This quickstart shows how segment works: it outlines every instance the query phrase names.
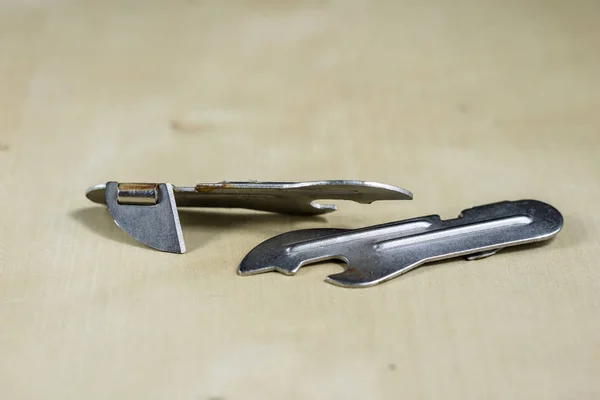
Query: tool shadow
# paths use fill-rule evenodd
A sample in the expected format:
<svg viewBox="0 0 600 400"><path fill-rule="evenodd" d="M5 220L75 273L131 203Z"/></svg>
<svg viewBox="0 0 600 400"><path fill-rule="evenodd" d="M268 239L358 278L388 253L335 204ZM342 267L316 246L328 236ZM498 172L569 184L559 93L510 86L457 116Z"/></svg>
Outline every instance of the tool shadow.
<svg viewBox="0 0 600 400"><path fill-rule="evenodd" d="M311 221L317 223L322 223L326 221L324 217L320 216L293 215L241 210L217 210L211 211L201 210L179 209L179 216L187 248L191 251L208 242L217 234L222 234L234 229L251 226L257 226L278 225L282 227L282 231L290 230L289 226L294 222L303 221ZM91 231L107 239L117 242L147 248L123 231L115 224L111 214L106 207L87 207L75 210L70 213L70 217Z"/></svg>
<svg viewBox="0 0 600 400"><path fill-rule="evenodd" d="M446 259L428 262L422 264L407 272L405 275L410 277L423 273L431 273L427 270L437 268L445 268L468 267L484 262L488 258L495 259L509 254L522 252L527 253L532 250L537 249L541 249L550 246L555 246L551 243L557 239L553 238L548 240L503 248L493 255L479 259L473 260L468 260L466 256L462 256ZM402 279L403 274L399 279Z"/></svg>

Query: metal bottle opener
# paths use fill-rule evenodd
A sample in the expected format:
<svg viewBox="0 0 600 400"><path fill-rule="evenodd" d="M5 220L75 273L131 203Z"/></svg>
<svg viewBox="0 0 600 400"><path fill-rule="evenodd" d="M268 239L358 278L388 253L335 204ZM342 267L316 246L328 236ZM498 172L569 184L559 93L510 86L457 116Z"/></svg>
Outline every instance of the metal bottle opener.
<svg viewBox="0 0 600 400"><path fill-rule="evenodd" d="M550 239L560 231L563 225L563 218L559 211L547 204L533 200L494 203L465 210L457 219L441 220L438 214L359 229L308 229L285 233L267 240L256 247L244 258L239 267L239 274L246 275L272 271L277 271L287 275L293 275L303 266L321 261L336 259L346 263L347 267L343 272L328 276L326 282L345 287L366 287L376 285L410 271L424 263L466 255L467 260L475 260L491 256L502 248Z"/></svg>
<svg viewBox="0 0 600 400"><path fill-rule="evenodd" d="M337 206L330 204L318 204L313 201L321 199L342 199L367 204L380 200L412 200L412 193L399 187L373 182L337 180L331 181L297 182L235 182L205 183L189 187L180 187L167 183L124 183L110 182L91 187L86 192L87 198L96 203L106 204L116 224L135 239L148 246L158 250L175 253L185 253L186 249L181 229L177 207L203 207L242 208L281 213L316 215L337 211Z"/></svg>

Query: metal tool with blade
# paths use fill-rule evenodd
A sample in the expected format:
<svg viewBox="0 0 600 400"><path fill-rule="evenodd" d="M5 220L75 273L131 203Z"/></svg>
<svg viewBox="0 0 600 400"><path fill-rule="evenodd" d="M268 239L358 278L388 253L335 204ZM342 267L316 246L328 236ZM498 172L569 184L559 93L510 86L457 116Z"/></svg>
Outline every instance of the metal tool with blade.
<svg viewBox="0 0 600 400"><path fill-rule="evenodd" d="M327 282L344 287L369 287L389 280L428 262L462 256L466 256L469 261L493 255L502 248L550 239L560 231L563 225L563 218L559 211L547 204L533 200L499 202L464 210L457 219L441 220L438 214L359 229L309 229L290 232L272 238L255 247L241 262L238 273L247 275L271 271L277 271L287 275L293 275L303 266L326 260L340 260L347 264L345 271L327 277Z"/></svg>
<svg viewBox="0 0 600 400"><path fill-rule="evenodd" d="M203 207L242 208L281 213L312 215L324 214L337 210L337 206L330 204L317 204L314 200L327 199L350 200L360 203L367 204L380 200L412 200L412 193L402 188L375 182L337 180L331 181L297 182L228 182L199 184L191 187L180 187L167 183L123 183L111 182L94 186L87 190L86 195L91 201L107 205L117 225L141 243L158 250L175 253L182 253L186 251L178 214L177 207Z"/></svg>

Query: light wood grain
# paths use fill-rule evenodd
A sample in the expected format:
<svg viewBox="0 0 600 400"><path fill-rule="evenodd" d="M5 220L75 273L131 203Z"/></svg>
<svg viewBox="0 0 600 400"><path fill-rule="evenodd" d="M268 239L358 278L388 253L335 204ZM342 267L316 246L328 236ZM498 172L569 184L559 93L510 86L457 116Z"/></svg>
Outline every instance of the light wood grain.
<svg viewBox="0 0 600 400"><path fill-rule="evenodd" d="M600 399L600 5L595 1L202 1L4 1L0 5L0 398L5 399L426 399ZM370 290L345 290L324 283L323 278L341 267L331 263L307 268L292 278L273 273L250 277L236 277L237 262L255 245L274 234L305 227L356 227L433 213L452 218L465 208L500 200L534 198L551 203L565 214L565 229L552 244L523 251L511 251L477 262L454 261L427 267ZM186 184L224 180L366 179L400 185L416 193L414 202L362 204L340 203L340 211L324 219L300 219L279 215L202 211L181 213L188 255L163 254L138 245L114 225L106 210L85 200L86 187L109 180L168 182Z"/></svg>

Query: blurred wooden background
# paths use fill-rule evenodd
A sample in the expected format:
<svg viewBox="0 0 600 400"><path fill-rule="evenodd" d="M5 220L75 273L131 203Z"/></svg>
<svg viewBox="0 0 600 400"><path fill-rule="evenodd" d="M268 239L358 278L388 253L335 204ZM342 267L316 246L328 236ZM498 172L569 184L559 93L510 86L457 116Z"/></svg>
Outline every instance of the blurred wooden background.
<svg viewBox="0 0 600 400"><path fill-rule="evenodd" d="M599 399L600 389L600 5L597 1L393 1L342 0L320 1L138 1L0 0L0 399L174 399ZM237 263L254 245L276 234L303 227L356 227L438 212L446 219L473 205L531 197L551 203L564 213L565 229L551 244L521 252L512 250L478 262L451 261L424 268L370 290L345 290L322 281L341 267L332 263L306 268L293 278L273 273L244 278L236 276ZM396 184L415 192L415 201L366 205L341 202L339 211L323 220L244 212L182 211L182 222L189 253L181 256L161 253L139 246L115 226L106 210L85 200L86 187L109 180L193 183L243 179L272 180L360 179Z"/></svg>

